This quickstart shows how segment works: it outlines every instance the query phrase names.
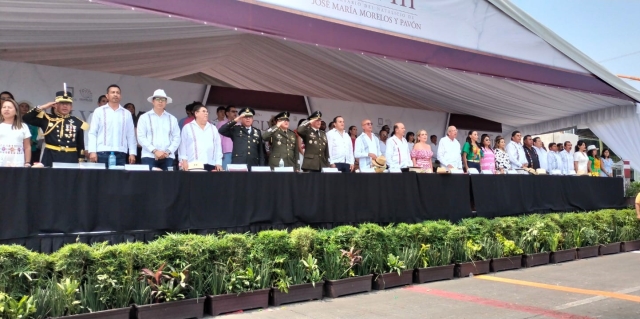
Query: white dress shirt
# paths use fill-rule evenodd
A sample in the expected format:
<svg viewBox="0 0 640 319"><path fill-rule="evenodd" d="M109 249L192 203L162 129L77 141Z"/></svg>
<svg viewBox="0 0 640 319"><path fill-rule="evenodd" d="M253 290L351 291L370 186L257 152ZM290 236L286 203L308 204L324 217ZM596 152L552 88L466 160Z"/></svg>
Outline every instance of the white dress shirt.
<svg viewBox="0 0 640 319"><path fill-rule="evenodd" d="M329 160L330 164L342 163L346 163L352 165L354 164L354 155L353 146L351 138L347 132L343 130L342 134L335 128L326 133L328 143L329 151Z"/></svg>
<svg viewBox="0 0 640 319"><path fill-rule="evenodd" d="M528 164L527 158L522 144L512 141L506 146L506 150L510 160L512 168L514 169L523 167L523 164Z"/></svg>
<svg viewBox="0 0 640 319"><path fill-rule="evenodd" d="M569 174L569 171L574 170L573 155L565 150L564 150L560 152L561 160L561 167L562 173L566 175Z"/></svg>
<svg viewBox="0 0 640 319"><path fill-rule="evenodd" d="M165 110L160 116L152 110L141 115L138 120L137 134L138 142L142 147L141 158L155 158L153 150L168 152L170 158L174 158L174 154L177 150L180 144L180 129L176 118Z"/></svg>
<svg viewBox="0 0 640 319"><path fill-rule="evenodd" d="M181 137L181 142L179 148L179 152L180 160L186 160L189 162L200 162L204 164L215 165L222 165L222 153L220 136L215 126L208 122L203 130L200 126L199 126L195 120L183 126Z"/></svg>
<svg viewBox="0 0 640 319"><path fill-rule="evenodd" d="M360 167L371 167L372 161L368 154L372 153L378 156L384 155L383 154L380 149L380 142L378 138L372 133L370 139L367 134L363 132L356 140L355 145L354 155L359 161Z"/></svg>
<svg viewBox="0 0 640 319"><path fill-rule="evenodd" d="M107 104L97 108L93 113L92 119L89 131L89 137L88 150L90 153L99 152L121 152L133 155L137 154L137 144L132 116L130 112L121 106L114 110Z"/></svg>
<svg viewBox="0 0 640 319"><path fill-rule="evenodd" d="M386 143L381 140L379 140L379 148L382 155L386 154ZM387 141L387 143L389 139L388 137ZM385 156L386 158L386 155Z"/></svg>
<svg viewBox="0 0 640 319"><path fill-rule="evenodd" d="M553 170L560 170L562 173L563 167L562 162L562 158L559 152L549 151L548 153L547 160L548 170L549 172Z"/></svg>
<svg viewBox="0 0 640 319"><path fill-rule="evenodd" d="M533 147L538 155L540 165L540 169L541 168L545 170L548 170L548 152L546 149L533 146Z"/></svg>
<svg viewBox="0 0 640 319"><path fill-rule="evenodd" d="M408 144L405 138L401 138L401 139L394 135L387 140L387 144L385 156L390 169L408 168L413 165L408 147Z"/></svg>
<svg viewBox="0 0 640 319"><path fill-rule="evenodd" d="M458 169L462 169L461 148L460 144L458 140L454 138L453 140L447 136L441 138L439 143L437 157L441 166L446 167L450 165L454 168Z"/></svg>

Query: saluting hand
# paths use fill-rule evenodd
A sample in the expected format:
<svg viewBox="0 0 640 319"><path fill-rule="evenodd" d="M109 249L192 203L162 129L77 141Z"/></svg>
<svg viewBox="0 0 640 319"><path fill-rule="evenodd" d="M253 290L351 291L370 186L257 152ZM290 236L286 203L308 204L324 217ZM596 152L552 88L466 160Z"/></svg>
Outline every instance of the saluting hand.
<svg viewBox="0 0 640 319"><path fill-rule="evenodd" d="M244 113L240 115L234 119L234 122L238 122L238 121L246 116L246 114Z"/></svg>
<svg viewBox="0 0 640 319"><path fill-rule="evenodd" d="M54 106L58 103L56 102L49 102L45 104L38 107L42 110L45 110Z"/></svg>

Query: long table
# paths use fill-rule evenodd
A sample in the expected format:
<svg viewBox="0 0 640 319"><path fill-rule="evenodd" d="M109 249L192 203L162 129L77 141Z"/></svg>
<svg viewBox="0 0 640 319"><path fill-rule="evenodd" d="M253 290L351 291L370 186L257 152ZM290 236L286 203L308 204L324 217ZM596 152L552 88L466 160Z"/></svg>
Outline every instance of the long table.
<svg viewBox="0 0 640 319"><path fill-rule="evenodd" d="M441 219L455 221L472 216L472 204L479 216L492 217L539 211L569 211L624 207L622 179L605 178L538 176L483 176L420 174L340 174L149 172L94 170L0 168L0 178L5 185L0 192L0 243L18 243L39 251L55 250L67 242L74 242L78 237L82 242L148 240L166 232L192 231L202 233L221 231L241 232L275 228L282 229L305 225L325 227L366 222L387 223L411 223Z"/></svg>

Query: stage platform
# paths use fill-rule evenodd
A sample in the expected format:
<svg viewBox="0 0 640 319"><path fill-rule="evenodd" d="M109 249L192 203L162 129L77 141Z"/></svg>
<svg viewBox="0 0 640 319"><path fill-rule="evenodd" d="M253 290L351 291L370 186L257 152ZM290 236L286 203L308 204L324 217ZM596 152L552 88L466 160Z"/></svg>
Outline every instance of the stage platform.
<svg viewBox="0 0 640 319"><path fill-rule="evenodd" d="M50 252L79 238L83 242L109 241L113 243L136 240L147 241L166 232L190 231L199 233L256 231L275 228L280 229L308 225L327 228L339 225L373 222L382 224L444 219L454 222L471 216L492 217L537 212L587 211L608 208L624 208L623 179L616 178L504 175L499 176L418 174L414 173L361 174L264 173L154 172L91 170L0 168L0 178L5 185L0 192L0 244L20 244L37 251Z"/></svg>

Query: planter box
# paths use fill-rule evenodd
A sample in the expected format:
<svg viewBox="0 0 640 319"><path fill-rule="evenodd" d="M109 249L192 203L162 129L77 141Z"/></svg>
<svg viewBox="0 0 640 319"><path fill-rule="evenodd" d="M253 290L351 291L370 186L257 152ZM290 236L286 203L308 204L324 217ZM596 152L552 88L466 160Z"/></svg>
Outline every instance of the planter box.
<svg viewBox="0 0 640 319"><path fill-rule="evenodd" d="M633 241L626 241L622 242L622 250L623 252L627 252L631 251L640 250L640 240L635 240Z"/></svg>
<svg viewBox="0 0 640 319"><path fill-rule="evenodd" d="M123 308L106 310L97 312L61 317L59 318L80 319L126 319L135 318L135 314L132 307L126 307L128 308Z"/></svg>
<svg viewBox="0 0 640 319"><path fill-rule="evenodd" d="M550 257L551 261L549 262L554 263L559 263L563 262L572 261L576 259L576 249L569 249L567 250L562 250L554 252L552 252Z"/></svg>
<svg viewBox="0 0 640 319"><path fill-rule="evenodd" d="M600 245L600 255L604 255L615 254L619 253L621 250L621 243L619 242L615 242L617 243L612 243L604 245Z"/></svg>
<svg viewBox="0 0 640 319"><path fill-rule="evenodd" d="M293 285L289 287L289 292L287 293L280 292L277 288L271 288L269 299L269 304L274 306L278 306L283 304L303 301L307 301L317 299L322 299L323 295L323 291L324 281L320 281L315 284L315 288L311 283L305 284Z"/></svg>
<svg viewBox="0 0 640 319"><path fill-rule="evenodd" d="M364 275L366 276L353 277L344 279L336 280L326 280L324 286L325 292L324 296L333 298L356 293L367 292L371 291L372 285L372 279L373 275Z"/></svg>
<svg viewBox="0 0 640 319"><path fill-rule="evenodd" d="M269 293L272 289L262 289L250 292L245 292L238 294L228 294L211 296L207 296L209 302L205 310L207 314L214 316L225 313L233 312L241 310L246 310L258 308L267 308L269 300Z"/></svg>
<svg viewBox="0 0 640 319"><path fill-rule="evenodd" d="M440 266L424 268L420 268L415 270L414 283L423 283L444 280L450 280L454 278L454 270L455 264Z"/></svg>
<svg viewBox="0 0 640 319"><path fill-rule="evenodd" d="M399 276L397 272L387 273L381 274L376 276L373 282L373 289L377 290L381 290L396 287L408 285L412 284L413 280L413 275L414 269L402 271Z"/></svg>
<svg viewBox="0 0 640 319"><path fill-rule="evenodd" d="M577 259L581 259L588 258L597 257L599 256L599 252L600 246L587 246L585 247L581 247L577 249Z"/></svg>
<svg viewBox="0 0 640 319"><path fill-rule="evenodd" d="M520 269L522 266L522 255L517 256L507 257L492 259L491 262L491 271L496 272L514 269Z"/></svg>
<svg viewBox="0 0 640 319"><path fill-rule="evenodd" d="M490 272L490 266L491 260L483 260L481 261L477 261L465 263L457 264L458 268L457 277L461 278L463 277L467 277L470 273L474 275L486 274Z"/></svg>
<svg viewBox="0 0 640 319"><path fill-rule="evenodd" d="M160 318L175 319L200 318L204 317L205 299L204 297L201 298L197 298L163 303L144 305L139 306L134 304L134 312L137 318L162 319Z"/></svg>
<svg viewBox="0 0 640 319"><path fill-rule="evenodd" d="M549 264L550 260L550 253L548 252L545 252L541 253L536 253L523 256L523 259L524 267L532 267Z"/></svg>

